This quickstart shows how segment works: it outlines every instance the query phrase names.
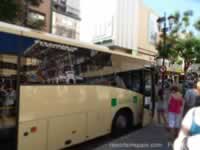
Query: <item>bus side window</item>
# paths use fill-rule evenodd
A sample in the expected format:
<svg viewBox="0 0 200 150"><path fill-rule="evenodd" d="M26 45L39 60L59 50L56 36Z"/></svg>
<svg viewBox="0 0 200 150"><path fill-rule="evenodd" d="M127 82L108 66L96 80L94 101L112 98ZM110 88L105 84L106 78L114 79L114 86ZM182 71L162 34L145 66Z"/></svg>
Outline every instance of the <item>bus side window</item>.
<svg viewBox="0 0 200 150"><path fill-rule="evenodd" d="M126 88L126 86L123 79L119 76L117 75L115 78L116 83L118 87L122 88Z"/></svg>
<svg viewBox="0 0 200 150"><path fill-rule="evenodd" d="M137 91L135 92L140 92L141 88L141 76L139 71L135 71L133 72L132 73L132 90Z"/></svg>

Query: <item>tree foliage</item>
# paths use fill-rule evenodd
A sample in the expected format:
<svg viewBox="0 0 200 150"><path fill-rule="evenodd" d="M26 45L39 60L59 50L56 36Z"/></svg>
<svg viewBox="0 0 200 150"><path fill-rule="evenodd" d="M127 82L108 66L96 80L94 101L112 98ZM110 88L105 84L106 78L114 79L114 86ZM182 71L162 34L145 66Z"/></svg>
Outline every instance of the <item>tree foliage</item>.
<svg viewBox="0 0 200 150"><path fill-rule="evenodd" d="M200 31L200 19L197 21L196 22L194 25L197 30Z"/></svg>
<svg viewBox="0 0 200 150"><path fill-rule="evenodd" d="M191 36L189 36L185 38L178 38L176 41L176 45L175 43L174 47L175 45L174 50L177 51L179 56L184 59L185 66L184 67L184 71L186 72L189 67L192 63L195 63L200 62L200 57L197 56L200 56L200 49L199 44L200 46L200 40L198 38Z"/></svg>
<svg viewBox="0 0 200 150"><path fill-rule="evenodd" d="M20 4L15 1L17 0L1 0L0 5L0 20L3 21L9 22L13 22L17 19L18 15L18 13L21 9L21 5Z"/></svg>
<svg viewBox="0 0 200 150"><path fill-rule="evenodd" d="M160 57L163 57L168 59L172 61L170 62L175 62L179 59L176 58L181 57L184 61L184 71L186 72L191 64L196 62L200 62L200 40L196 37L193 34L190 30L189 31L191 25L190 21L193 14L193 12L191 11L185 11L182 15L180 12L176 12L173 14L175 21L174 19L174 23L171 29L167 35L166 40L166 44L164 48L163 48L163 38L161 35L160 41L158 45L161 44L162 46L158 47Z"/></svg>

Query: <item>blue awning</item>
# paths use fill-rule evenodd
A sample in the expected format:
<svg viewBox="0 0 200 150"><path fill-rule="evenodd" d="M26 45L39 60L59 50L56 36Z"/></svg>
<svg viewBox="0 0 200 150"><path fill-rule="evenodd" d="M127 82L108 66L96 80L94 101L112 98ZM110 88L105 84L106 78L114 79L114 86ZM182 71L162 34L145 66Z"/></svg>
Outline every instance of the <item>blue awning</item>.
<svg viewBox="0 0 200 150"><path fill-rule="evenodd" d="M23 52L34 43L35 39L31 38L18 35L8 33L0 32L0 53L5 53L18 54Z"/></svg>

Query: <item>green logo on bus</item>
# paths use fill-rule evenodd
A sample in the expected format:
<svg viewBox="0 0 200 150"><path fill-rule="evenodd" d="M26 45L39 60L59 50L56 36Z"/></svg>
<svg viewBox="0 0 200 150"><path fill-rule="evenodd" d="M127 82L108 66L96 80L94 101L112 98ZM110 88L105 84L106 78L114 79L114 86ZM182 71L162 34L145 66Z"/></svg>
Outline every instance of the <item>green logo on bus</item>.
<svg viewBox="0 0 200 150"><path fill-rule="evenodd" d="M111 106L114 107L117 105L117 99L116 98L112 98L111 102Z"/></svg>
<svg viewBox="0 0 200 150"><path fill-rule="evenodd" d="M139 97L135 96L133 98L133 103L137 104L138 102L138 98Z"/></svg>

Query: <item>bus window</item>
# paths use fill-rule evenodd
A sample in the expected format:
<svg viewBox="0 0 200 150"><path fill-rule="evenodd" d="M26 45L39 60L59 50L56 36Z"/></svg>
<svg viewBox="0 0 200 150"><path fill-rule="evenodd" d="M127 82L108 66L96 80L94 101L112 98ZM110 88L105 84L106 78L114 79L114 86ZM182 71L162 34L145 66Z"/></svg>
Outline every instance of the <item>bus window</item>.
<svg viewBox="0 0 200 150"><path fill-rule="evenodd" d="M141 84L142 86L141 81L141 76L140 71L133 71L132 74L132 80L133 78L132 83L132 89L137 92L140 92L141 90Z"/></svg>
<svg viewBox="0 0 200 150"><path fill-rule="evenodd" d="M124 83L123 89L124 88L126 88L132 90L132 81L131 72L122 72L124 73L120 73L121 80L122 78Z"/></svg>
<svg viewBox="0 0 200 150"><path fill-rule="evenodd" d="M0 126L1 130L0 135L1 133L1 142L6 139L13 149L12 141L13 142L15 136L16 118L16 104L17 100L16 89L16 82L17 78L16 76L17 62L15 62L16 58L15 56L6 54L0 54L0 58L2 58L2 60L0 60ZM12 59L12 61L9 60ZM1 148L5 149L2 147L1 147ZM5 133L7 134L2 134Z"/></svg>
<svg viewBox="0 0 200 150"><path fill-rule="evenodd" d="M66 47L66 50L59 50L59 48L56 50L52 49L47 46L49 44L44 45L40 43L35 48L33 47L31 51L26 58L26 64L28 60L31 66L27 67L23 67L24 71L24 76L26 83L37 84L85 84L105 84L105 81L103 81L102 77L104 73L104 67L111 67L112 65L110 57L110 54L106 54L101 52L95 52L95 53L90 50L78 48L74 48ZM94 78L91 80L88 78Z"/></svg>
<svg viewBox="0 0 200 150"><path fill-rule="evenodd" d="M128 86L128 84L125 84L125 82L128 83L119 76L117 75L117 76L115 76L115 82L116 82L116 86L121 88L129 88L127 87ZM124 82L125 81L125 82Z"/></svg>
<svg viewBox="0 0 200 150"><path fill-rule="evenodd" d="M145 82L145 92L150 94L147 95L151 95L152 87L152 83L151 74L150 73L146 73L144 80Z"/></svg>

